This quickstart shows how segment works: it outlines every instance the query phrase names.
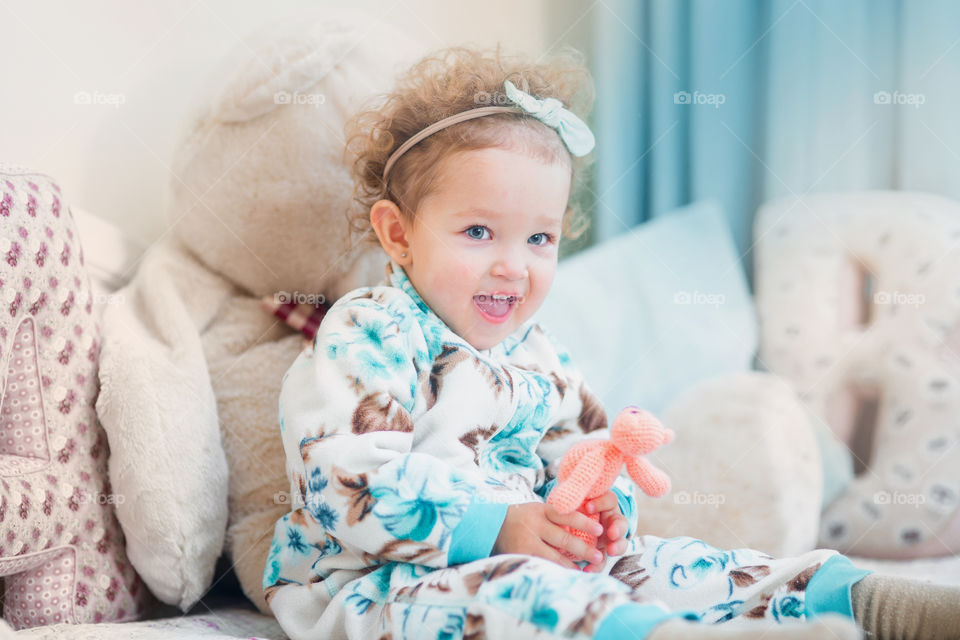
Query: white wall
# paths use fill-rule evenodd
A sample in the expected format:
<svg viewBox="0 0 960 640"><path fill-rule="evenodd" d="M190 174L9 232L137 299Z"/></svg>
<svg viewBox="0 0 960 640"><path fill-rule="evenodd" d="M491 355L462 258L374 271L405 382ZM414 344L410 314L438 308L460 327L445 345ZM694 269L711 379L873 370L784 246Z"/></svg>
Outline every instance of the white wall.
<svg viewBox="0 0 960 640"><path fill-rule="evenodd" d="M32 167L56 178L70 204L110 220L139 242L149 244L166 230L164 206L174 134L201 82L241 37L280 17L305 8L336 4L333 0L266 2L262 0L86 0L79 2L4 0L0 5L0 160ZM545 15L548 0L489 0L465 2L434 0L354 0L350 5L367 11L438 47L467 43L492 45L498 40L513 48L537 55L551 47Z"/></svg>

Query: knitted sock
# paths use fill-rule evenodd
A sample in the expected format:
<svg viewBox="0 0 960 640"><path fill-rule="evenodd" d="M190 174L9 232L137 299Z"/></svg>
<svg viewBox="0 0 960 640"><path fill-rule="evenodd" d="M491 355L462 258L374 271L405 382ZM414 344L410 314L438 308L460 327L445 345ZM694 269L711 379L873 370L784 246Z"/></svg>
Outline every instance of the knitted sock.
<svg viewBox="0 0 960 640"><path fill-rule="evenodd" d="M960 587L942 586L894 576L870 574L852 586L851 595L855 619L863 628L868 638L880 640L893 639L955 640L960 638Z"/></svg>
<svg viewBox="0 0 960 640"><path fill-rule="evenodd" d="M722 623L714 624L704 624L681 619L670 619L655 627L648 636L648 640L762 640L859 640L862 636L859 629L850 618L837 614L825 614L811 621L801 621L779 624L761 620L742 621L737 624Z"/></svg>

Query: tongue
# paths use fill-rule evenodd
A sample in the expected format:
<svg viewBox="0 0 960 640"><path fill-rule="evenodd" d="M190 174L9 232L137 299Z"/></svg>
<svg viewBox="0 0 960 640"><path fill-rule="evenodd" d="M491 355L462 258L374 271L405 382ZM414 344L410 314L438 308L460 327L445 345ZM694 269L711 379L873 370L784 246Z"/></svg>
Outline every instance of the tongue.
<svg viewBox="0 0 960 640"><path fill-rule="evenodd" d="M496 300L489 296L480 295L474 298L476 305L484 312L495 317L501 317L509 311L510 305L509 300Z"/></svg>

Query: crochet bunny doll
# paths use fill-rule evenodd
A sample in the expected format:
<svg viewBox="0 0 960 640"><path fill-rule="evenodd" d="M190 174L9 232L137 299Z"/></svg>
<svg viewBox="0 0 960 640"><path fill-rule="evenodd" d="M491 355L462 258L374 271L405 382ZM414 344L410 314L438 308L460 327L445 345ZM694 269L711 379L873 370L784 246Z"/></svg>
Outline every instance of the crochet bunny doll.
<svg viewBox="0 0 960 640"><path fill-rule="evenodd" d="M672 430L664 427L657 418L650 413L635 406L628 406L618 414L612 426L610 440L589 440L573 446L561 460L558 471L558 482L547 498L547 502L563 514L579 510L595 521L599 520L599 514L587 514L583 507L585 502L600 496L610 489L624 463L631 478L650 497L659 497L669 492L670 480L666 473L641 457L672 441L674 434ZM579 530L566 528L573 534L595 546L598 538Z"/></svg>

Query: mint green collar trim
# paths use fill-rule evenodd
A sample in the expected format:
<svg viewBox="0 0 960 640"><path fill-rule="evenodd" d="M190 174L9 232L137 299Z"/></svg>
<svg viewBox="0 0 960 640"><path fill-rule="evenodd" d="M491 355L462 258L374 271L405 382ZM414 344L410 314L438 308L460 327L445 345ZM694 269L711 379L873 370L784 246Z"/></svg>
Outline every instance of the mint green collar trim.
<svg viewBox="0 0 960 640"><path fill-rule="evenodd" d="M392 286L399 289L405 293L413 300L420 310L426 314L433 320L441 324L445 324L424 301L413 285L402 266L391 259L388 266L389 274L389 281Z"/></svg>

